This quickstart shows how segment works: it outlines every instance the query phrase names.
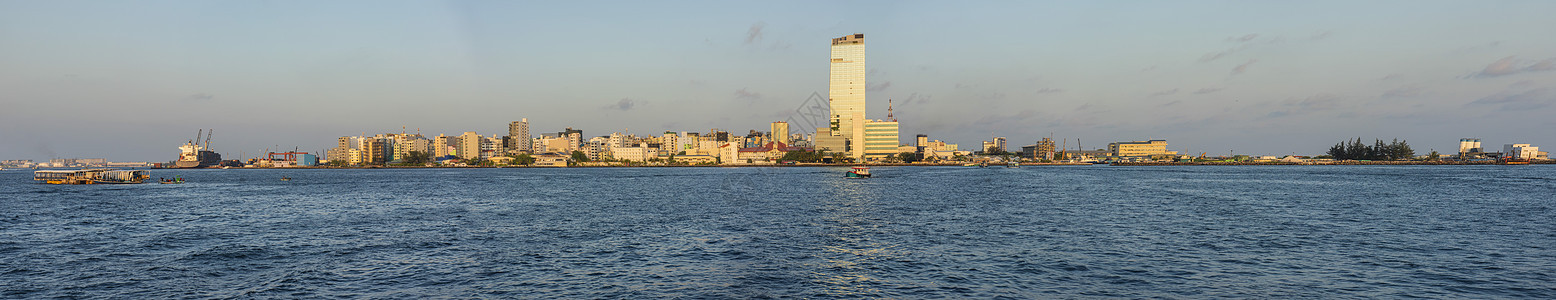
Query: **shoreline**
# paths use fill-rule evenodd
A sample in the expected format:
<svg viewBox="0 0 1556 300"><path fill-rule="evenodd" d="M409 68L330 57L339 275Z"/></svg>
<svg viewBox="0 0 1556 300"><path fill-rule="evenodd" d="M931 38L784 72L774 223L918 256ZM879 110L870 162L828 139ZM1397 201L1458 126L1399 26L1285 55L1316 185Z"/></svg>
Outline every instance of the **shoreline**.
<svg viewBox="0 0 1556 300"><path fill-rule="evenodd" d="M893 163L889 164L746 164L692 165L620 165L552 167L544 166L363 166L345 167L323 166L297 167L252 167L230 168L224 170L265 169L435 169L491 169L514 168L705 168L797 167L853 167L857 166L872 167L963 167L966 163ZM1021 167L1089 166L1095 165L1114 166L1333 166L1356 165L1391 166L1450 165L1482 166L1491 165L1509 165L1497 162L1427 161L1338 161L1334 162L1310 163L1282 162L1123 162L1108 164L1066 163L1021 163ZM1531 162L1530 165L1541 165L1556 164L1556 160ZM1004 164L993 164L989 168L1005 168ZM221 168L189 168L193 169L223 169ZM163 170L170 170L179 168L163 168Z"/></svg>

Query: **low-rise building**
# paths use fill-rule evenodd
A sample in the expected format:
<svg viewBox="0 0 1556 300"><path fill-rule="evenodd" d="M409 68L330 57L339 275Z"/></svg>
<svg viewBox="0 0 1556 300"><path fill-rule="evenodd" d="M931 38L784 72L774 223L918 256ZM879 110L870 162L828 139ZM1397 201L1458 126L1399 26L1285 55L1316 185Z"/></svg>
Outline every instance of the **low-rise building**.
<svg viewBox="0 0 1556 300"><path fill-rule="evenodd" d="M711 164L717 162L717 158L713 156L709 155L676 155L672 157L675 162L695 165L698 164Z"/></svg>
<svg viewBox="0 0 1556 300"><path fill-rule="evenodd" d="M1168 144L1165 140L1150 140L1148 141L1117 142L1108 144L1108 150L1112 152L1111 155L1118 157L1146 157L1158 155L1177 155L1176 151L1168 151L1166 148Z"/></svg>
<svg viewBox="0 0 1556 300"><path fill-rule="evenodd" d="M1507 158L1516 159L1521 159L1530 160L1537 159L1539 155L1538 147L1531 146L1530 144L1506 144L1503 148L1503 156Z"/></svg>
<svg viewBox="0 0 1556 300"><path fill-rule="evenodd" d="M534 156L535 160L533 166L542 167L567 167L569 157L557 154L542 154Z"/></svg>

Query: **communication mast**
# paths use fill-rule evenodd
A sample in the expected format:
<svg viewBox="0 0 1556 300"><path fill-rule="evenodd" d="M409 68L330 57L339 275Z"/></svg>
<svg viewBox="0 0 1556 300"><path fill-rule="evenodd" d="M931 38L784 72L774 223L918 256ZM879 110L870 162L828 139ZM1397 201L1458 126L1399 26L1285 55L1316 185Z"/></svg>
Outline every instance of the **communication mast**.
<svg viewBox="0 0 1556 300"><path fill-rule="evenodd" d="M888 114L887 118L889 122L897 122L897 121L894 116L894 110L893 106L892 101L891 99L888 99Z"/></svg>

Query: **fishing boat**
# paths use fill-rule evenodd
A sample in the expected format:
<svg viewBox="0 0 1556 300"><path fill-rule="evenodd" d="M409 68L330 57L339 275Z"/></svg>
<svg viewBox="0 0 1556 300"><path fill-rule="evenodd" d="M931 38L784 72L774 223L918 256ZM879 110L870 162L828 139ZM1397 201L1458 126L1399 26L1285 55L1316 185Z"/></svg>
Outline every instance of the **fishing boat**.
<svg viewBox="0 0 1556 300"><path fill-rule="evenodd" d="M1020 163L1015 161L1013 161L1008 163L1007 164L1007 168L1018 168L1020 167Z"/></svg>
<svg viewBox="0 0 1556 300"><path fill-rule="evenodd" d="M870 169L867 167L857 166L859 167L853 167L852 170L845 174L845 178L870 178L871 176Z"/></svg>
<svg viewBox="0 0 1556 300"><path fill-rule="evenodd" d="M50 184L139 184L150 178L146 171L142 170L87 169L81 170L45 170L35 171L34 181L41 181Z"/></svg>
<svg viewBox="0 0 1556 300"><path fill-rule="evenodd" d="M290 177L286 177L284 175L281 179L281 181L291 181L292 179Z"/></svg>

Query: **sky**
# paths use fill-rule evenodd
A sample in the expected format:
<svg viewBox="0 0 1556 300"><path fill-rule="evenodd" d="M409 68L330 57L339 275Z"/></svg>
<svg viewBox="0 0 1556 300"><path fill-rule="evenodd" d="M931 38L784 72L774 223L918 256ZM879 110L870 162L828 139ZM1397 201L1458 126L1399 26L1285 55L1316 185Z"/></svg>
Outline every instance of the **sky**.
<svg viewBox="0 0 1556 300"><path fill-rule="evenodd" d="M0 0L0 159L106 158L112 161L170 161L199 128L213 129L212 147L229 159L275 149L321 152L341 136L398 132L506 134L507 123L528 117L534 135L576 127L590 137L619 132L656 135L665 131L766 131L771 121L794 120L813 95L826 96L830 39L856 33L866 34L869 119L885 119L890 98L906 144L918 133L972 150L993 136L1007 137L1013 149L1050 136L1069 148L1103 149L1108 142L1165 139L1171 149L1187 154L1317 155L1342 140L1406 139L1419 154L1456 152L1458 138L1479 137L1489 149L1519 142L1556 150L1556 18L1556 1L854 1L840 2L772 1L60 1Z"/></svg>

